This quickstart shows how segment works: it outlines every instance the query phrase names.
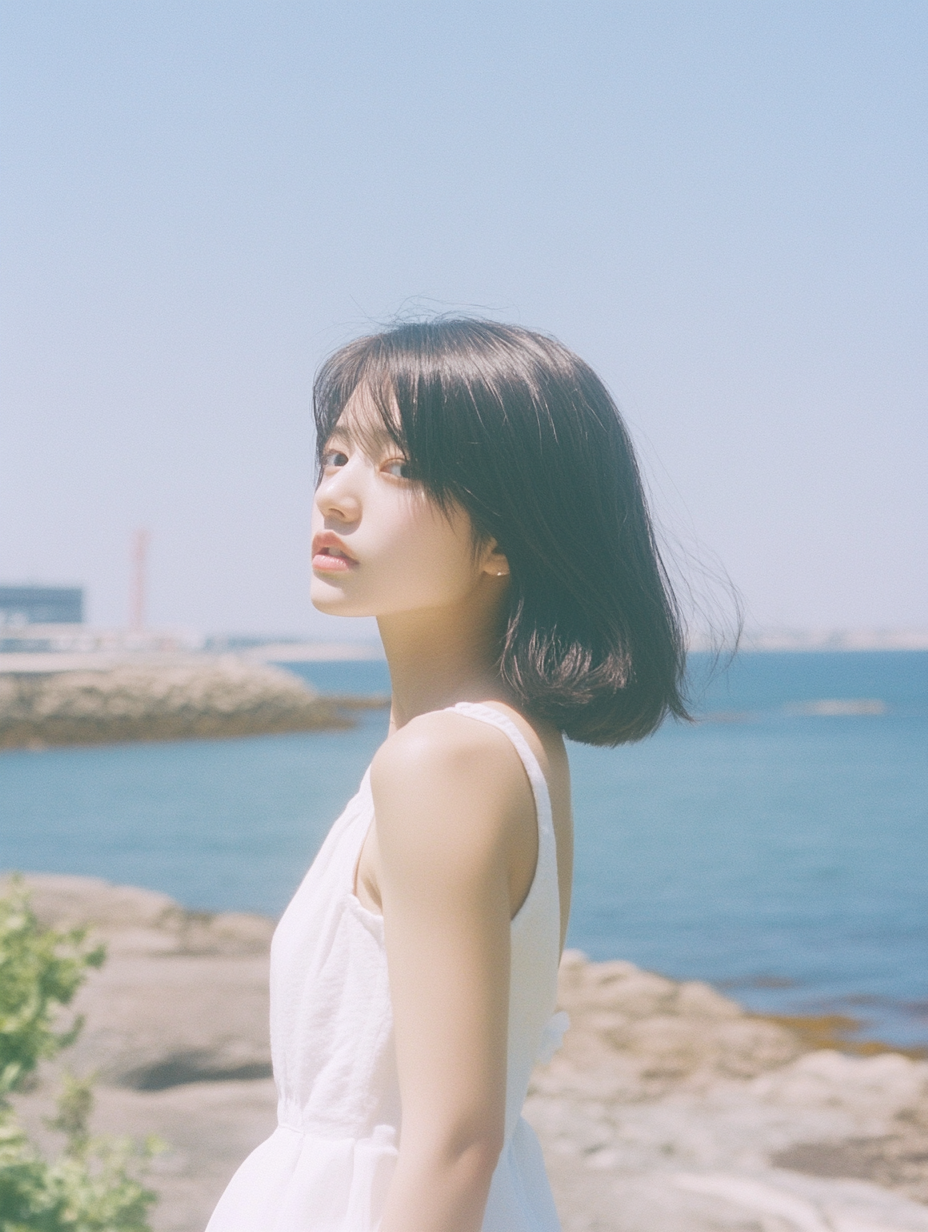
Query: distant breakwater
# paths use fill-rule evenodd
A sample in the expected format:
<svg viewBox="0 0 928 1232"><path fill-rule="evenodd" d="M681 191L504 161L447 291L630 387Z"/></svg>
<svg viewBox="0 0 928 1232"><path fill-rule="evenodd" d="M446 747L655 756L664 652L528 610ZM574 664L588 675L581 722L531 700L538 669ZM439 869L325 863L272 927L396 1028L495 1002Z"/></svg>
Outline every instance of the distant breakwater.
<svg viewBox="0 0 928 1232"><path fill-rule="evenodd" d="M325 697L287 671L234 656L168 656L81 667L73 670L0 671L0 749L224 737L353 727L353 709L388 705L387 697Z"/></svg>

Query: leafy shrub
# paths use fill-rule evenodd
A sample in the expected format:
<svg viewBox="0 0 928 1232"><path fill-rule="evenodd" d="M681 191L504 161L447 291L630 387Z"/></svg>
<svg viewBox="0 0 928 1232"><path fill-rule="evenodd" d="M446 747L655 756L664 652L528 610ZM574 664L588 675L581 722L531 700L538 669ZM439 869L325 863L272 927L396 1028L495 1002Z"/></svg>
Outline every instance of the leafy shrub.
<svg viewBox="0 0 928 1232"><path fill-rule="evenodd" d="M82 1024L78 1018L67 1031L57 1033L52 1026L60 1006L68 1005L85 977L87 969L102 966L106 953L102 946L88 951L84 945L86 931L77 929L64 933L42 928L29 906L28 896L20 880L15 879L6 898L0 900L0 1101L20 1088L42 1059L53 1056L76 1039Z"/></svg>
<svg viewBox="0 0 928 1232"><path fill-rule="evenodd" d="M65 1075L55 1118L47 1123L65 1136L65 1148L59 1158L48 1161L31 1142L10 1105L10 1095L25 1088L41 1060L52 1057L75 1041L83 1023L77 1017L63 1031L55 1028L62 1007L69 1004L90 968L99 967L106 957L103 947L88 948L83 930L60 932L42 927L32 910L22 882L14 879L6 897L0 900L0 1232L149 1232L147 1213L157 1197L142 1185L139 1174L160 1145L152 1138L139 1148L131 1140L91 1136L88 1124L93 1105L92 1080Z"/></svg>

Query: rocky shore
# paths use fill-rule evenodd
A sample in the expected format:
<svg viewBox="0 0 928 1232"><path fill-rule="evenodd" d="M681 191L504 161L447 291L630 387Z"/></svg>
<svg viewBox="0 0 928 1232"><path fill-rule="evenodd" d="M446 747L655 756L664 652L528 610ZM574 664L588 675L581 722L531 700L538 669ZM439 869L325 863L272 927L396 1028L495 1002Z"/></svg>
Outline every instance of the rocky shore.
<svg viewBox="0 0 928 1232"><path fill-rule="evenodd" d="M143 658L69 671L0 671L0 748L233 736L352 726L351 708L386 699L323 698L292 673L238 656L188 656Z"/></svg>
<svg viewBox="0 0 928 1232"><path fill-rule="evenodd" d="M565 1232L928 1232L928 1063L887 1051L867 1058L807 1047L801 1035L777 1022L753 1016L702 982L677 983L623 962L593 963L570 951L561 965L560 1000L572 1021L561 1050L535 1073L525 1113L541 1137ZM273 924L260 916L188 913L163 894L77 877L33 876L34 904L43 921L58 926L86 921L108 943L109 959L80 992L76 1009L87 1016L83 1038L64 1057L70 1069L99 1072L96 1126L100 1131L141 1135L156 1131L171 1145L156 1163L153 1184L162 1196L153 1221L158 1232L200 1232L217 1195L244 1155L271 1131L275 1118L267 1035L267 949ZM55 1074L46 1072L35 1090L19 1099L21 1112L39 1138L52 1101Z"/></svg>

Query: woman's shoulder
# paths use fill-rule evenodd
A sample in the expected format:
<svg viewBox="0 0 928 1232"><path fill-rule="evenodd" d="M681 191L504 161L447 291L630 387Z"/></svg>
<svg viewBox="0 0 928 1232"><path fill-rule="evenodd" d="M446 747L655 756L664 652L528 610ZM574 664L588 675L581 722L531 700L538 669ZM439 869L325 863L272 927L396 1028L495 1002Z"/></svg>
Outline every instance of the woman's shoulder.
<svg viewBox="0 0 928 1232"><path fill-rule="evenodd" d="M534 858L535 828L533 790L510 739L496 725L475 721L460 711L446 710L421 714L391 735L376 753L370 772L379 858L395 871L402 868L413 884L420 873L432 884L444 886L450 894L464 886L472 888L507 873L514 855L526 846L529 864Z"/></svg>
<svg viewBox="0 0 928 1232"><path fill-rule="evenodd" d="M410 837L428 829L427 843L441 842L444 833L452 850L460 850L459 844L486 851L508 846L523 829L532 841L534 832L534 801L532 787L512 740L497 726L452 709L425 713L408 722L388 738L375 755L371 769L371 785L379 834L402 832Z"/></svg>
<svg viewBox="0 0 928 1232"><path fill-rule="evenodd" d="M509 736L497 726L489 722L475 721L472 716L454 709L443 709L419 715L391 734L377 752L372 762L372 781L384 783L397 777L407 781L417 778L457 780L470 775L478 765L483 774L499 773L506 777L519 772L519 760Z"/></svg>
<svg viewBox="0 0 928 1232"><path fill-rule="evenodd" d="M466 886L468 894L504 878L511 920L531 887L539 848L540 825L536 794L537 783L509 724L529 743L525 731L541 749L540 737L523 717L520 723L494 705L484 721L475 721L475 712L465 708L425 713L404 725L381 746L372 763L371 779L378 858L395 871L402 868L413 885L421 875L434 891L441 886L450 896ZM566 846L559 841L559 866L569 870L569 778L557 771L559 814L566 822ZM559 733L554 733L563 755Z"/></svg>
<svg viewBox="0 0 928 1232"><path fill-rule="evenodd" d="M548 722L533 719L508 705L495 703L468 704L467 709L448 708L419 715L392 734L376 753L372 766L372 779L401 778L407 781L417 775L440 776L451 782L460 775L469 776L479 766L483 781L497 774L524 790L527 786L523 751L526 745L547 780L562 773L567 760L562 734Z"/></svg>

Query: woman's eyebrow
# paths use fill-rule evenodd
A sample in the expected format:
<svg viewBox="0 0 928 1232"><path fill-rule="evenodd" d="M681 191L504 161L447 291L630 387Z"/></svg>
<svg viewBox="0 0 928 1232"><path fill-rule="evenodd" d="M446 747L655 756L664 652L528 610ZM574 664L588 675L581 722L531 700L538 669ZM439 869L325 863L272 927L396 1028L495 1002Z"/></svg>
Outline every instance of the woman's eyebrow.
<svg viewBox="0 0 928 1232"><path fill-rule="evenodd" d="M326 436L325 443L327 446L338 441L351 444L355 443L355 439L349 428L342 426L335 426Z"/></svg>
<svg viewBox="0 0 928 1232"><path fill-rule="evenodd" d="M380 424L353 423L350 421L346 423L338 423L327 436L327 444L337 441L345 443L364 449L382 451L396 447L396 442L388 431Z"/></svg>

